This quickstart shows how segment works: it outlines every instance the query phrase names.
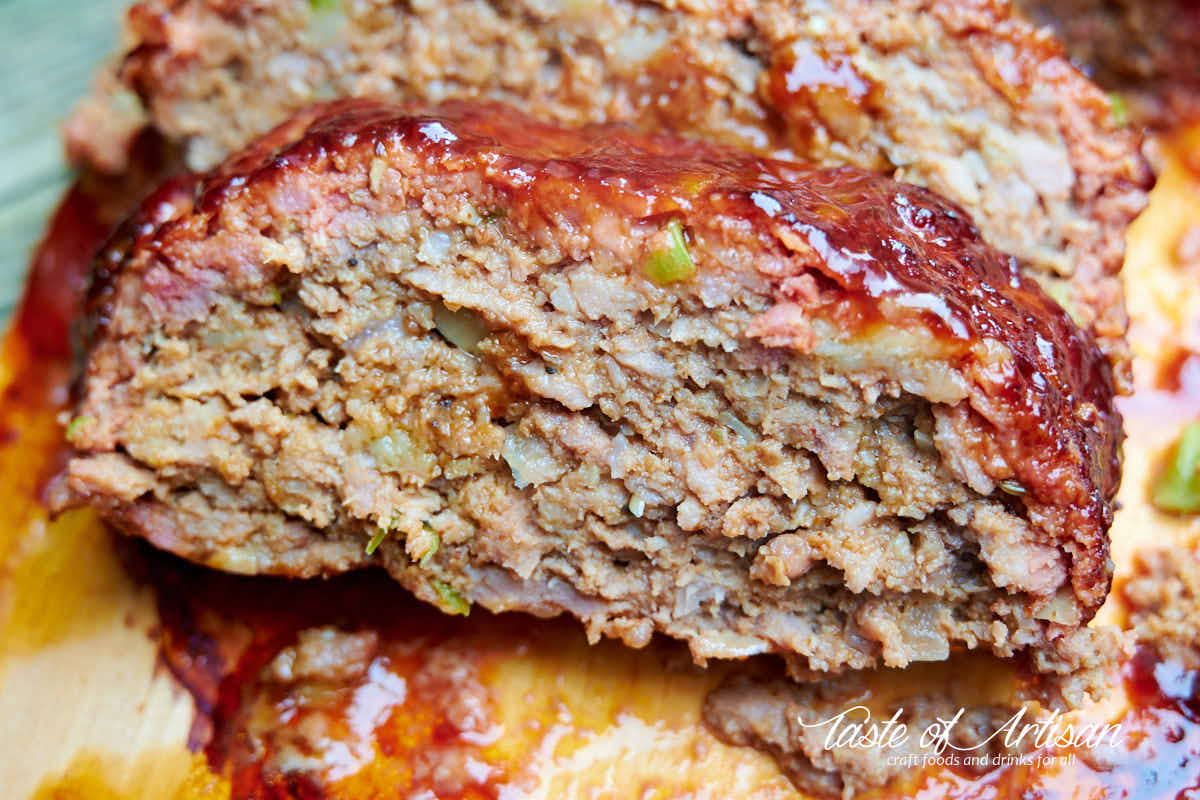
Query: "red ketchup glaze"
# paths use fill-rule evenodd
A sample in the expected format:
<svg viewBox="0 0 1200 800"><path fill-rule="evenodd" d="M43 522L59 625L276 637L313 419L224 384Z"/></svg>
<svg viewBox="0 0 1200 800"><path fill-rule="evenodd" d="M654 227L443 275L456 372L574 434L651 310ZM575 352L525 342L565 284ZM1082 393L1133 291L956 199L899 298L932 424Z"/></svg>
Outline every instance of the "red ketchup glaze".
<svg viewBox="0 0 1200 800"><path fill-rule="evenodd" d="M674 217L686 226L699 269L725 268L716 251L735 225L764 257L758 269L779 303L794 302L798 276L812 276L821 291L804 310L850 335L870 332L881 320L906 330L919 326L946 346L972 386L969 402L1027 493L1020 501L1063 520L1073 588L1092 613L1108 590L1107 535L1119 473L1120 416L1115 407L1111 366L1092 339L1009 257L986 245L966 213L929 191L854 168L818 168L757 157L695 141L641 135L621 125L568 129L538 122L502 106L452 102L427 115L373 101L342 101L316 108L283 125L197 183L163 191L143 212L130 239L104 257L91 308L102 325L110 280L146 251L170 251L173 241L199 237L226 205L297 179L307 171L366 170L375 158L412 152L434 171L474 173L505 206L506 220L535 234L550 226L588 235L597 215L618 216L636 228L657 229ZM1012 356L1001 364L983 364L978 345L987 339L1000 343ZM842 82L840 90L858 92L852 76L835 73L820 80Z"/></svg>

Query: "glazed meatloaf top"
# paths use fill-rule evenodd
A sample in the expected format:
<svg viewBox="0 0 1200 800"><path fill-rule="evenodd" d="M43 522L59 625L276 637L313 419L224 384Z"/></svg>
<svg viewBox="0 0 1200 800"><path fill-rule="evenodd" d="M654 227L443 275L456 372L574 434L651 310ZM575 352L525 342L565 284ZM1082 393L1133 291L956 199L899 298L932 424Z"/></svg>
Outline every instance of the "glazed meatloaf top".
<svg viewBox="0 0 1200 800"><path fill-rule="evenodd" d="M1069 64L1056 40L1026 22L1001 0L870 0L660 3L628 0L393 2L339 2L317 5L301 0L148 0L129 12L131 44L117 76L67 127L71 150L105 167L120 168L122 147L109 140L130 126L112 123L112 109L130 105L110 88L118 83L135 89L154 128L184 147L192 168L207 168L314 101L344 96L374 96L431 102L462 96L500 99L537 116L570 124L629 121L650 132L673 131L780 158L832 165L852 164L930 188L967 209L989 243L1015 256L1113 357L1119 386L1125 382L1124 315L1118 279L1125 226L1142 207L1149 174L1137 150L1138 134L1115 124L1107 96Z"/></svg>
<svg viewBox="0 0 1200 800"><path fill-rule="evenodd" d="M180 336L204 324L218 298L232 295L276 315L280 285L312 268L305 248L344 238L370 249L365 225L389 218L379 207L422 208L434 219L477 227L495 225L558 254L549 264L504 264L515 291L536 283L541 274L575 262L640 263L644 273L627 277L661 298L685 298L715 315L729 305L758 309L735 337L782 357L812 355L850 372L883 376L893 392L913 392L935 403L960 404L969 419L954 447L986 473L981 483L1005 489L997 497L1036 527L1038 539L1065 554L1070 591L1087 621L1104 599L1110 582L1106 535L1118 476L1119 417L1114 408L1110 367L1092 338L1009 257L984 243L966 212L929 191L854 168L809 166L764 159L692 141L641 135L620 126L561 129L498 106L449 104L428 115L366 101L346 101L302 114L208 176L170 183L154 196L101 257L90 301L92 327L80 425L71 434L83 463L123 448L148 357L168 360L185 395L201 391L187 364L149 344L157 336ZM128 527L169 548L184 551L188 531L153 529L158 516L135 511L155 482L140 466L100 477L78 470L76 490ZM508 386L489 401L495 414L536 385L569 410L588 407L587 392L550 368L532 378L518 353L507 366ZM334 543L318 541L299 559L258 568L304 574L343 569L368 562L359 543L329 558ZM328 347L329 329L357 342L371 309L349 298L312 346ZM547 323L528 323L529 346L570 351L571 332ZM162 475L187 476L187 450L152 452ZM301 297L311 310L342 303L314 292ZM653 376L657 355L627 356ZM451 187L421 196L431 174ZM659 311L649 311L642 324L653 330Z"/></svg>

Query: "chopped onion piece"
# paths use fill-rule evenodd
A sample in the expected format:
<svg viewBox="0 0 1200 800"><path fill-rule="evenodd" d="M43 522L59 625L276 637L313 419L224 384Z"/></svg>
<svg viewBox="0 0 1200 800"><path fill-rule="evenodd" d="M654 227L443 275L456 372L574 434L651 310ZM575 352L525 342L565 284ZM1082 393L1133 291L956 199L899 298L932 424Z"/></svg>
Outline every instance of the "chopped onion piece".
<svg viewBox="0 0 1200 800"><path fill-rule="evenodd" d="M630 512L636 517L640 518L643 516L645 508L645 499L640 495L635 493L632 496L628 504Z"/></svg>
<svg viewBox="0 0 1200 800"><path fill-rule="evenodd" d="M389 434L379 437L369 444L368 451L374 458L381 471L414 476L420 478L428 478L432 475L437 465L437 459L433 454L428 452L403 429L394 429Z"/></svg>
<svg viewBox="0 0 1200 800"><path fill-rule="evenodd" d="M566 467L554 457L547 443L540 439L526 437L519 434L515 424L506 431L506 440L501 455L510 468L516 488L521 489L531 485L538 486L561 477L566 471Z"/></svg>
<svg viewBox="0 0 1200 800"><path fill-rule="evenodd" d="M746 442L753 442L757 441L758 437L757 433L745 423L732 413L728 411L721 411L718 416L718 420L736 433L742 439Z"/></svg>
<svg viewBox="0 0 1200 800"><path fill-rule="evenodd" d="M464 308L453 311L439 303L434 308L434 320L436 329L452 344L473 355L478 355L478 344L489 332L488 327L475 311Z"/></svg>
<svg viewBox="0 0 1200 800"><path fill-rule="evenodd" d="M1026 494L1027 490L1022 484L1014 480L1003 480L998 483L999 488L1003 491L1011 495L1018 496Z"/></svg>

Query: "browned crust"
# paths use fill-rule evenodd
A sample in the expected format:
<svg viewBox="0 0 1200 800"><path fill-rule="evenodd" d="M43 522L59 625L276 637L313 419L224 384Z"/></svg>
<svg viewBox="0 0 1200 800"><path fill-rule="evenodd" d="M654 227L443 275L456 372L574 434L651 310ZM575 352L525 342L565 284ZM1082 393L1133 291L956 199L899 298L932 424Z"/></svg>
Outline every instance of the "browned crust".
<svg viewBox="0 0 1200 800"><path fill-rule="evenodd" d="M377 158L406 164L411 171L473 174L492 196L506 202L507 220L528 236L569 234L580 253L606 247L593 236L591 212L617 215L636 227L678 218L687 228L701 270L721 264L717 250L733 230L761 256L750 268L767 279L777 308L795 308L847 331L868 331L880 321L900 326L920 325L948 346L951 359L968 379L973 422L991 441L1027 493L1020 500L1034 524L1069 554L1071 585L1089 619L1105 598L1109 583L1107 534L1119 472L1120 418L1113 405L1112 371L1093 340L1007 257L984 244L965 213L925 190L850 168L816 168L757 158L698 143L636 134L625 128L566 129L538 122L499 106L451 104L430 115L412 115L394 106L351 100L316 109L292 121L203 179L172 183L152 197L100 261L90 300L94 342L104 339L119 285L154 263L173 263L171 285L141 286L181 324L204 309L214 291L237 291L236 280L221 263L180 264L172 254L220 229L222 217L262 214L278 187L324 171L368 173ZM987 340L1001 344L1011 358L983 358Z"/></svg>
<svg viewBox="0 0 1200 800"><path fill-rule="evenodd" d="M1117 274L1123 258L1125 227L1143 206L1151 175L1139 153L1139 134L1114 124L1107 96L1070 64L1057 41L1027 22L1005 0L903 0L893 3L841 0L836 13L862 49L883 52L911 49L916 60L922 59L923 34L913 22L924 18L937 20L949 40L971 55L984 83L1007 101L1012 120L1066 144L1075 176L1070 190L1073 220L1052 223L1060 239L1038 244L1066 255L1073 303L1086 314L1100 344L1113 361L1119 390L1128 387L1128 353L1123 337L1127 323ZM811 9L796 0L759 3L724 1L670 6L676 22L692 21L731 40L747 42L766 68L755 91L742 98L726 76L715 74L695 42L678 41L678 59L627 72L626 65L600 58L601 81L621 88L608 106L570 89L497 85L466 86L463 91L511 100L540 116L580 119L628 120L652 130L669 129L756 150L762 154L797 153L829 163L839 158L813 153L814 129L832 125L824 116L827 88L820 97L771 90L780 70L786 71L795 41L829 42L835 50L822 55L834 64L844 43L836 36L809 32L803 24ZM149 0L133 7L129 19L135 42L121 66L121 80L139 93L168 136L182 135L160 111L190 71L233 68L243 56L175 37L171 26L212 16L235 30L252 26L256 18L276 16L293 24L305 14L304 3L251 3L234 0ZM878 125L889 113L889 88L861 75L862 90L835 102L854 106L850 113ZM1015 253L1027 232L1010 230L976 213L977 220L996 245ZM436 100L440 80L428 86L393 75L401 99ZM577 35L557 17L535 20L541 30L562 30L565 37ZM953 198L955 194L933 177L917 178ZM882 154L863 157L878 160L878 169L896 169ZM397 26L416 13L405 9L393 12ZM520 14L520 8L496 5L497 14ZM280 115L296 112L305 104L296 98ZM645 98L671 97L665 106Z"/></svg>

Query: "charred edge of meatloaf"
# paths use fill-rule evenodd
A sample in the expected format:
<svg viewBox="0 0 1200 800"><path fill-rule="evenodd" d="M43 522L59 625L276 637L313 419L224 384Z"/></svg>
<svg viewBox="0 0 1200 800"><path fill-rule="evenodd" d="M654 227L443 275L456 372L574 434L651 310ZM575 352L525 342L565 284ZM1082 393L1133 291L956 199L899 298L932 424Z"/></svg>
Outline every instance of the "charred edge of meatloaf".
<svg viewBox="0 0 1200 800"><path fill-rule="evenodd" d="M190 209L158 197L101 264L91 296L94 327L68 485L120 526L165 548L230 570L303 574L340 571L378 560L420 597L455 611L467 601L546 614L570 611L600 633L643 644L656 629L689 641L697 658L796 653L794 669L834 669L942 658L955 646L1041 650L1047 670L1071 669L1058 645L1090 618L1108 591L1107 541L1120 435L1108 364L1091 339L1007 258L983 244L965 213L924 190L851 169L823 169L763 160L693 142L638 136L622 128L568 130L538 123L502 107L456 104L419 116L377 103L347 102L312 111L196 185ZM686 233L696 275L664 287L643 275L647 257L670 247L673 221ZM386 530L375 557L362 546Z"/></svg>
<svg viewBox="0 0 1200 800"><path fill-rule="evenodd" d="M1119 280L1126 225L1142 209L1151 176L1139 152L1140 134L1115 122L1107 97L1065 59L1058 41L1024 20L1003 0L963 3L950 0L718 3L696 5L612 0L563 4L473 1L412 4L345 4L334 12L313 10L304 0L240 7L232 14L224 0L154 0L136 5L129 15L131 47L120 70L120 81L140 95L156 128L186 145L193 167L207 168L314 101L355 94L435 102L458 97L489 97L568 124L627 121L650 131L671 130L784 158L860 166L928 187L969 209L991 244L1015 255L1086 327L1091 326L1116 366L1118 386L1128 386L1127 324ZM130 127L125 121L96 125L96 107L126 105L102 98L81 109L72 142L78 152L94 151L101 162L114 147L104 141L103 130Z"/></svg>

